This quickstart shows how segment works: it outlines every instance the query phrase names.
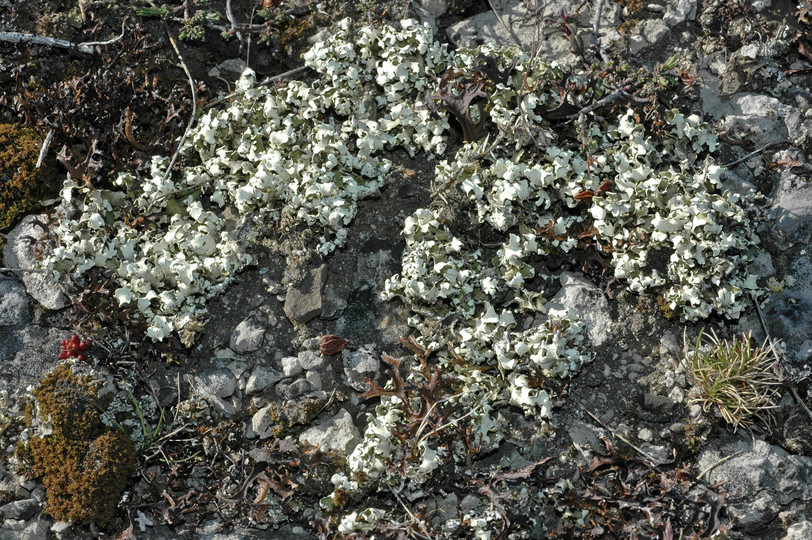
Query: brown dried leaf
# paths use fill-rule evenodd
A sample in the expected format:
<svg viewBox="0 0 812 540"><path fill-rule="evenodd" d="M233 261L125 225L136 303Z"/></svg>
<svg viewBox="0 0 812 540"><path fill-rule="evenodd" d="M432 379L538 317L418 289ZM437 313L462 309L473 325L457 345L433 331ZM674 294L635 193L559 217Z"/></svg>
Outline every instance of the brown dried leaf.
<svg viewBox="0 0 812 540"><path fill-rule="evenodd" d="M319 349L320 353L329 356L337 354L348 344L348 340L339 336L330 334L322 337L319 342Z"/></svg>

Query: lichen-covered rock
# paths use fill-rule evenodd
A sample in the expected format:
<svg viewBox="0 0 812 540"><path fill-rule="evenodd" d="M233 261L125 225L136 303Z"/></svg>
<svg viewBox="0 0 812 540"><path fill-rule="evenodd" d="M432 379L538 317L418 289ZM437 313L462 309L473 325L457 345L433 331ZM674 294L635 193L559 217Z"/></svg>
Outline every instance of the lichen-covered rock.
<svg viewBox="0 0 812 540"><path fill-rule="evenodd" d="M325 264L320 266L308 269L302 281L295 285L288 288L284 308L286 316L294 323L305 324L320 314L322 310L322 291L326 282L327 273Z"/></svg>
<svg viewBox="0 0 812 540"><path fill-rule="evenodd" d="M282 379L282 374L276 370L267 366L257 365L254 368L248 378L245 389L246 393L250 395L259 393L270 387L275 383Z"/></svg>
<svg viewBox="0 0 812 540"><path fill-rule="evenodd" d="M0 279L0 326L11 326L19 324L27 319L29 314L28 301L24 286L15 281L7 279Z"/></svg>
<svg viewBox="0 0 812 540"><path fill-rule="evenodd" d="M756 528L774 520L779 508L794 502L808 502L812 500L812 486L807 480L812 474L812 458L790 454L783 449L759 439L753 442L748 439L735 441L716 447L709 447L701 451L698 461L698 469L703 470L713 465L708 474L708 482L713 483L724 481L728 494L729 511L738 522L750 528ZM726 461L720 462L721 458L729 457ZM759 497L752 498L757 493Z"/></svg>
<svg viewBox="0 0 812 540"><path fill-rule="evenodd" d="M331 450L347 454L351 453L355 446L361 439L361 435L354 423L352 417L343 407L337 414L325 422L308 429L300 434L298 441L320 447L324 451Z"/></svg>
<svg viewBox="0 0 812 540"><path fill-rule="evenodd" d="M253 317L247 317L236 326L230 337L230 349L239 354L244 354L256 351L262 346L263 339L267 326Z"/></svg>
<svg viewBox="0 0 812 540"><path fill-rule="evenodd" d="M6 266L20 270L17 274L21 277L28 293L45 308L55 310L65 307L68 303L67 297L47 273L43 273L39 267L40 262L34 253L34 244L45 236L45 231L40 224L47 218L43 215L27 215L7 236L5 245L3 249L3 256Z"/></svg>

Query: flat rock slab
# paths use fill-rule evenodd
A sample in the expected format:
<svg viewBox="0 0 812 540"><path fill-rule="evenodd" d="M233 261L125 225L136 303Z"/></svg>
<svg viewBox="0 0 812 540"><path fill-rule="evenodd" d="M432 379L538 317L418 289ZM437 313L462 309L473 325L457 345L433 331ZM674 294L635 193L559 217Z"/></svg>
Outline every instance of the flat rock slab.
<svg viewBox="0 0 812 540"><path fill-rule="evenodd" d="M33 324L27 324L18 329L11 327L0 327L0 390L5 389L11 394L16 390L22 390L28 385L40 380L49 371L61 362L57 359L60 341L69 337L70 333L57 328L48 328Z"/></svg>
<svg viewBox="0 0 812 540"><path fill-rule="evenodd" d="M326 264L309 268L304 278L299 284L288 288L284 306L284 312L291 321L295 323L305 324L320 315L322 311L322 292L326 282L327 274Z"/></svg>
<svg viewBox="0 0 812 540"><path fill-rule="evenodd" d="M773 520L781 507L796 501L805 502L812 500L812 483L807 482L812 474L812 458L790 454L780 447L769 444L761 439L753 442L749 438L721 445L717 448L706 448L699 455L698 470L705 470L713 465L706 480L711 484L724 481L724 488L729 494L729 508L732 515L742 526L751 527L762 526ZM721 459L733 455L729 460L719 463Z"/></svg>
<svg viewBox="0 0 812 540"><path fill-rule="evenodd" d="M782 142L801 135L805 119L799 110L771 96L747 92L734 93L727 102L719 100L718 92L709 87L700 88L705 113L709 114L719 121L718 131L728 131L729 137L750 141L757 147L772 143Z"/></svg>
<svg viewBox="0 0 812 540"><path fill-rule="evenodd" d="M354 424L351 416L349 412L342 408L336 415L328 420L324 423L305 430L299 437L300 443L308 443L319 447L323 450L332 450L349 454L361 440L361 435L358 429Z"/></svg>
<svg viewBox="0 0 812 540"><path fill-rule="evenodd" d="M447 31L448 38L456 45L463 47L475 47L481 44L510 47L517 45L510 33L504 26L508 26L521 44L521 48L526 52L530 52L535 44L539 46L539 55L549 61L555 61L565 65L575 65L579 60L572 52L570 42L559 33L550 33L551 25L544 22L545 17L556 20L563 14L573 14L583 2L579 0L553 0L543 3L540 11L535 12L536 5L529 6L514 0L495 0L492 4L506 25L502 24L494 11L487 11L450 26ZM620 21L620 6L614 2L605 2L601 13L600 44L605 49L612 41L621 38L616 28ZM588 29L579 33L586 46L591 38L592 16L590 10L584 8L572 19L572 25L580 29Z"/></svg>
<svg viewBox="0 0 812 540"><path fill-rule="evenodd" d="M230 337L230 343L229 348L239 354L244 354L256 351L261 347L266 329L267 325L257 320L253 317L248 317L239 323L235 328Z"/></svg>
<svg viewBox="0 0 812 540"><path fill-rule="evenodd" d="M812 183L791 171L783 171L773 195L773 200L770 210L770 221L771 227L769 232L783 250L799 243L809 243L812 238Z"/></svg>
<svg viewBox="0 0 812 540"><path fill-rule="evenodd" d="M234 394L237 386L237 381L232 372L226 368L216 368L207 371L195 377L196 389L202 396L207 397L227 398Z"/></svg>
<svg viewBox="0 0 812 540"><path fill-rule="evenodd" d="M13 326L22 323L28 319L29 311L29 304L24 285L16 281L5 279L0 280L0 326Z"/></svg>
<svg viewBox="0 0 812 540"><path fill-rule="evenodd" d="M43 215L30 215L23 218L21 222L6 236L6 244L3 251L4 262L7 267L20 269L17 273L21 278L29 295L47 309L56 310L63 308L68 304L68 298L59 288L50 276L39 271L33 249L34 244L44 237L46 231L38 224L47 218Z"/></svg>

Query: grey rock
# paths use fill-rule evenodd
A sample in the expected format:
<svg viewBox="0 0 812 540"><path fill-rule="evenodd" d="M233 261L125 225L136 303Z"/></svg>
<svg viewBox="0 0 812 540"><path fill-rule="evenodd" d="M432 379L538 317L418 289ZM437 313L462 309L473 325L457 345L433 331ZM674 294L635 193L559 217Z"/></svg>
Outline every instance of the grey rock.
<svg viewBox="0 0 812 540"><path fill-rule="evenodd" d="M765 315L770 327L772 338L781 340L785 347L792 369L804 371L809 375L809 345L810 335L809 330L812 326L812 250L808 249L790 250L782 259L782 267L786 270L788 284L790 276L795 282L790 286L786 286L783 291L771 295L763 306ZM805 375L803 372L795 375Z"/></svg>
<svg viewBox="0 0 812 540"><path fill-rule="evenodd" d="M572 52L569 42L559 34L553 34L545 38L542 31L542 41L537 42L538 30L544 28L544 18L556 19L563 13L574 14L573 26L579 28L593 28L589 10L578 10L580 0L550 0L541 4L541 8L536 12L536 6L529 6L525 3L512 0L494 0L492 4L507 26L512 29L523 50L530 51L536 44L541 57L549 61L556 61L567 66L572 66L578 63L578 58ZM450 26L447 30L448 37L455 45L463 47L475 47L481 44L487 44L497 46L516 46L514 39L493 11L489 10ZM621 38L616 28L620 21L621 7L615 2L604 2L601 14L601 31L600 44L603 49L607 49L611 42ZM591 30L581 36L586 45L591 35Z"/></svg>
<svg viewBox="0 0 812 540"><path fill-rule="evenodd" d="M427 515L431 516L431 522L436 527L442 527L449 520L458 518L460 511L460 502L456 494L452 493L444 497L440 497L428 500L426 505Z"/></svg>
<svg viewBox="0 0 812 540"><path fill-rule="evenodd" d="M743 92L734 94L728 102L721 102L716 98L708 96L707 92L701 91L704 104L705 111L720 121L719 130L729 130L729 136L750 141L758 147L771 143L783 142L788 138L789 134L785 119L792 116L792 107L785 105L776 98L760 94Z"/></svg>
<svg viewBox="0 0 812 540"><path fill-rule="evenodd" d="M812 522L804 520L788 527L787 533L782 540L807 540L812 538Z"/></svg>
<svg viewBox="0 0 812 540"><path fill-rule="evenodd" d="M319 369L325 366L328 360L322 355L314 351L305 350L298 353L298 359L299 363L304 370L314 370Z"/></svg>
<svg viewBox="0 0 812 540"><path fill-rule="evenodd" d="M712 444L700 453L697 465L700 471L713 465L706 480L711 484L724 481L725 490L730 494L728 500L730 513L742 526L751 528L764 525L774 519L781 507L796 501L809 502L812 498L812 484L808 481L812 473L812 458L790 454L780 447L771 445L761 439L753 442L749 439ZM721 459L728 456L734 457L719 464Z"/></svg>
<svg viewBox="0 0 812 540"><path fill-rule="evenodd" d="M0 385L0 390L5 389L11 394L15 389L22 388L39 380L49 371L59 364L54 349L60 341L69 337L71 333L55 328L48 328L33 324L26 324L19 328L7 327L0 327Z"/></svg>
<svg viewBox="0 0 812 540"><path fill-rule="evenodd" d="M251 422L251 430L261 439L265 439L271 437L273 434L273 429L275 422L272 417L272 406L268 405L257 411L253 416Z"/></svg>
<svg viewBox="0 0 812 540"><path fill-rule="evenodd" d="M24 520L28 519L38 512L39 508L39 502L33 498L13 501L2 506L0 506L0 515L7 519Z"/></svg>
<svg viewBox="0 0 812 540"><path fill-rule="evenodd" d="M568 429L568 434L575 447L581 454L583 458L589 461L592 456L592 449L597 448L601 448L600 438L603 434L593 426L579 421L573 421Z"/></svg>
<svg viewBox="0 0 812 540"><path fill-rule="evenodd" d="M283 375L278 371L272 368L258 365L252 371L247 381L245 392L250 395L259 393L268 388L277 382L282 379Z"/></svg>
<svg viewBox="0 0 812 540"><path fill-rule="evenodd" d="M235 378L240 379L247 370L248 368L248 363L240 360L234 360L228 365L228 369L231 371Z"/></svg>
<svg viewBox="0 0 812 540"><path fill-rule="evenodd" d="M751 7L758 12L760 12L767 8L772 7L772 0L751 0ZM812 538L812 533L810 533L806 538Z"/></svg>
<svg viewBox="0 0 812 540"><path fill-rule="evenodd" d="M326 29L322 29L322 30L313 35L308 38L308 42L312 44L322 42L328 39L331 35L330 31Z"/></svg>
<svg viewBox="0 0 812 540"><path fill-rule="evenodd" d="M262 344L267 325L249 316L238 324L233 331L230 338L230 349L239 354L243 354L253 352L259 349Z"/></svg>
<svg viewBox="0 0 812 540"><path fill-rule="evenodd" d="M762 277L771 276L775 274L775 268L773 264L772 258L768 252L764 251L759 253L748 266L748 271Z"/></svg>
<svg viewBox="0 0 812 540"><path fill-rule="evenodd" d="M356 270L357 261L354 259L347 259L338 257L332 260L322 297L322 309L321 318L327 320L335 320L343 313L348 304L348 298L352 289Z"/></svg>
<svg viewBox="0 0 812 540"><path fill-rule="evenodd" d="M322 293L327 277L326 264L317 267L308 269L304 278L299 284L288 288L284 306L284 312L291 321L295 323L305 324L322 313Z"/></svg>
<svg viewBox="0 0 812 540"><path fill-rule="evenodd" d="M780 443L783 448L795 454L808 455L812 455L812 424L806 412L800 409L796 409L794 402L788 416L779 423L782 432L783 438Z"/></svg>
<svg viewBox="0 0 812 540"><path fill-rule="evenodd" d="M344 371L347 377L349 386L358 391L362 392L368 389L368 385L365 380L367 378L374 380L378 379L381 372L381 363L376 352L369 345L357 350L352 351L345 348L342 352L344 368Z"/></svg>
<svg viewBox="0 0 812 540"><path fill-rule="evenodd" d="M667 331L662 336L660 340L660 354L663 355L669 353L676 355L682 354L683 345L682 343L673 332Z"/></svg>
<svg viewBox="0 0 812 540"><path fill-rule="evenodd" d="M204 397L214 396L223 399L232 396L237 387L237 381L232 372L226 368L215 368L195 377L196 389L199 394Z"/></svg>
<svg viewBox="0 0 812 540"><path fill-rule="evenodd" d="M29 304L24 285L18 282L3 278L0 282L0 326L11 326L19 324L27 320L29 315Z"/></svg>
<svg viewBox="0 0 812 540"><path fill-rule="evenodd" d="M4 540L7 538L17 540L46 540L48 536L48 529L52 523L48 520L40 520L33 522L28 522L24 520L7 520L5 526L15 532L8 537L1 535L7 531L0 530L0 539Z"/></svg>
<svg viewBox="0 0 812 540"><path fill-rule="evenodd" d="M671 411L675 407L675 402L668 397L648 392L645 392L643 398L643 408L646 410L666 413Z"/></svg>
<svg viewBox="0 0 812 540"><path fill-rule="evenodd" d="M323 386L322 380L321 376L318 371L308 371L305 376L312 390L317 391L322 390Z"/></svg>
<svg viewBox="0 0 812 540"><path fill-rule="evenodd" d="M550 301L547 305L552 309L560 309L575 308L576 312L580 313L586 324L587 334L593 346L600 346L609 338L612 322L608 302L602 290L582 275L570 272L563 272L560 277L562 288Z"/></svg>
<svg viewBox="0 0 812 540"><path fill-rule="evenodd" d="M23 218L19 224L6 236L6 244L3 251L4 262L7 267L16 268L23 270L37 270L32 241L36 242L44 237L45 231L34 222L48 220L44 215L30 215ZM66 296L52 279L50 275L38 272L17 271L18 276L22 279L28 293L40 304L47 309L56 310L63 308L69 303Z"/></svg>
<svg viewBox="0 0 812 540"><path fill-rule="evenodd" d="M460 509L464 512L468 511L473 510L478 507L482 504L482 500L478 497L471 494L469 494L464 497L460 503Z"/></svg>
<svg viewBox="0 0 812 540"><path fill-rule="evenodd" d="M429 13L434 17L439 17L443 15L447 12L448 6L448 2L445 0L418 0L418 4Z"/></svg>
<svg viewBox="0 0 812 540"><path fill-rule="evenodd" d="M298 375L302 373L303 369L299 361L298 357L288 356L290 357L283 357L281 360L282 368L282 372L284 377L293 377Z"/></svg>
<svg viewBox="0 0 812 540"><path fill-rule="evenodd" d="M343 407L337 414L324 423L310 428L300 434L299 441L320 447L323 450L330 450L350 454L355 447L361 440L361 435L358 429L354 424L352 417Z"/></svg>
<svg viewBox="0 0 812 540"><path fill-rule="evenodd" d="M300 396L310 391L311 387L310 383L304 378L300 378L288 383L281 382L276 385L276 393L283 399L290 400Z"/></svg>
<svg viewBox="0 0 812 540"><path fill-rule="evenodd" d="M686 20L696 20L697 0L676 0L668 9L663 17L663 22L669 26L674 26L683 22Z"/></svg>
<svg viewBox="0 0 812 540"><path fill-rule="evenodd" d="M232 58L224 61L209 70L208 75L212 77L218 77L224 72L236 75L240 75L246 67L245 61L239 58Z"/></svg>
<svg viewBox="0 0 812 540"><path fill-rule="evenodd" d="M415 2L411 2L410 7L416 16L417 20L422 24L428 24L430 27L433 34L437 33L437 27L436 18L428 11L422 7L419 3Z"/></svg>
<svg viewBox="0 0 812 540"><path fill-rule="evenodd" d="M649 45L656 45L670 33L668 26L660 19L653 19L645 21L642 25L641 33Z"/></svg>
<svg viewBox="0 0 812 540"><path fill-rule="evenodd" d="M752 60L756 60L760 53L761 47L757 44L753 43L744 46L739 49L738 55L743 58L748 58Z"/></svg>
<svg viewBox="0 0 812 540"><path fill-rule="evenodd" d="M629 36L629 46L631 54L636 54L643 50L649 45L643 36L639 34Z"/></svg>
<svg viewBox="0 0 812 540"><path fill-rule="evenodd" d="M773 195L769 222L771 232L782 248L786 249L798 243L809 243L812 238L812 183L789 171L783 171Z"/></svg>

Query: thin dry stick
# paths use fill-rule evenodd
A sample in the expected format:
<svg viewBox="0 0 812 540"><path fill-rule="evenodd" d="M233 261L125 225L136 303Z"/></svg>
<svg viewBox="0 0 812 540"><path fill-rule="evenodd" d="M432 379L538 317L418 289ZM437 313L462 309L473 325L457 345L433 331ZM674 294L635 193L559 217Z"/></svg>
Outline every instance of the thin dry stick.
<svg viewBox="0 0 812 540"><path fill-rule="evenodd" d="M712 470L722 464L730 460L743 453L742 451L738 451L733 454L727 456L712 464L699 473L696 478L697 481L701 480L702 478Z"/></svg>
<svg viewBox="0 0 812 540"><path fill-rule="evenodd" d="M752 300L755 305L760 322L779 367L784 373L789 374L787 369L785 367L783 361L779 355L772 339L760 306L756 297L751 294ZM794 398L812 420L812 412L806 405L797 392L797 384L794 380L789 380L787 385Z"/></svg>
<svg viewBox="0 0 812 540"><path fill-rule="evenodd" d="M169 176L174 165L179 155L181 149L196 119L197 109L195 83L190 71L182 56L182 55L175 39L171 33L165 22L164 28L171 44L176 53L180 63L188 78L192 96L192 111L191 118L180 140L162 179L162 183L166 181ZM150 204L147 213L151 210L152 205L161 199L156 197Z"/></svg>
<svg viewBox="0 0 812 540"><path fill-rule="evenodd" d="M307 66L301 66L274 76L268 77L263 80L258 84L262 85L267 85L271 83L286 77L303 71L309 67Z"/></svg>
<svg viewBox="0 0 812 540"><path fill-rule="evenodd" d="M95 54L94 47L110 45L122 39L124 35L124 28L118 37L105 41L75 43L70 41L34 34L28 34L16 32L0 32L0 41L12 43L30 43L52 47L56 47L72 49L84 54Z"/></svg>
<svg viewBox="0 0 812 540"><path fill-rule="evenodd" d="M754 156L760 153L770 147L775 145L784 144L784 142L772 142L766 144L758 149L753 151L738 159L722 165L723 169L737 165Z"/></svg>
<svg viewBox="0 0 812 540"><path fill-rule="evenodd" d="M50 144L54 136L55 131L52 128L48 133L41 147L37 163L36 164L36 168L39 169L43 162Z"/></svg>
<svg viewBox="0 0 812 540"><path fill-rule="evenodd" d="M301 66L288 71L265 79L258 84L262 85L266 85L283 78L303 71L309 67L307 66ZM235 91L205 104L202 108L202 110L207 110L236 96L239 92Z"/></svg>
<svg viewBox="0 0 812 540"><path fill-rule="evenodd" d="M412 532L419 537L426 540L431 540L432 538L430 534L426 529L424 524L416 517L404 503L398 493L390 486L390 490L395 496L402 507L407 514L413 521L416 524L423 530L423 534L417 533L413 531Z"/></svg>
<svg viewBox="0 0 812 540"><path fill-rule="evenodd" d="M487 0L492 10L501 24L509 33L515 44L522 50L522 45L520 41L512 29L512 28L507 25L503 19L500 14L494 6L492 0Z"/></svg>
<svg viewBox="0 0 812 540"><path fill-rule="evenodd" d="M244 40L241 32L236 29L236 20L233 13L232 8L232 0L226 0L225 11L226 11L226 15L231 25L231 32L235 34L240 42L240 47L244 46Z"/></svg>
<svg viewBox="0 0 812 540"><path fill-rule="evenodd" d="M592 42L592 46L594 46L605 65L609 64L611 59L605 52L601 46L599 38L600 36L600 22L604 1L605 0L599 0L594 12Z"/></svg>
<svg viewBox="0 0 812 540"><path fill-rule="evenodd" d="M610 432L615 437L628 445L650 461L651 465L655 470L659 470L658 468L660 464L658 460L634 444L626 438L604 423L595 415L583 406L579 404L580 408L585 412L596 422L602 427Z"/></svg>
<svg viewBox="0 0 812 540"><path fill-rule="evenodd" d="M22 268L4 267L0 267L0 272L19 272L42 273L47 273L47 270L41 269L28 269Z"/></svg>

